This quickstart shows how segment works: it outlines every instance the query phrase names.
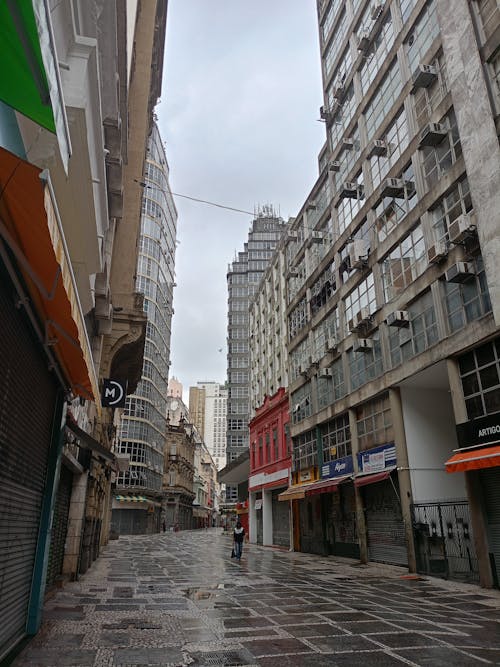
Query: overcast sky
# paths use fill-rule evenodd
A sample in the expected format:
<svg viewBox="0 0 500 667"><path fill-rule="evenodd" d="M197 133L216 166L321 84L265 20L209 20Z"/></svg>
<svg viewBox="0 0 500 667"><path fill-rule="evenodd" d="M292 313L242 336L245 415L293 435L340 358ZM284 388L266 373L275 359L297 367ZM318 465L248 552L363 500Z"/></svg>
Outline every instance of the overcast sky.
<svg viewBox="0 0 500 667"><path fill-rule="evenodd" d="M320 63L315 0L169 0L162 96L157 111L170 167L170 184L173 192L218 203L252 212L261 204L273 204L285 219L298 213L317 176L317 156L325 138L325 127L318 119L322 101ZM246 241L252 217L180 198L174 197L178 211L178 247L177 251L170 377L176 376L183 384L185 398L189 387L200 381L226 382L227 295L226 276L228 265Z"/></svg>

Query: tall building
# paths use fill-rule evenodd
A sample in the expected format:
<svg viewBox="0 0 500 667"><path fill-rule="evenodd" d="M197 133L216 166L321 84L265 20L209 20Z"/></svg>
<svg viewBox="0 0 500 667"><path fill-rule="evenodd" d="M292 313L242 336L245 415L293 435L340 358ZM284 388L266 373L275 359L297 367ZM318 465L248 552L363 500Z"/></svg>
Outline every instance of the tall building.
<svg viewBox="0 0 500 667"><path fill-rule="evenodd" d="M249 440L248 424L250 417L250 405L249 312L250 300L254 294L276 246L285 228L285 223L275 212L271 206L264 206L252 222L244 248L229 267L227 275L228 293L228 381L227 436L226 456L228 463L234 461L239 455L248 450ZM226 499L232 501L237 499L237 489L233 487L226 487Z"/></svg>
<svg viewBox="0 0 500 667"><path fill-rule="evenodd" d="M189 387L189 412L192 420L200 433L209 452L213 459L218 471L226 465L226 440L227 418L227 404L228 390L216 382L198 382L196 387Z"/></svg>
<svg viewBox="0 0 500 667"><path fill-rule="evenodd" d="M319 160L320 176L294 223L287 243L289 368L293 453L293 484L287 497L295 504L296 549L406 565L411 569L493 585L500 569L500 470L498 457L500 406L500 302L498 264L500 257L500 151L498 139L500 94L498 82L500 18L499 4L484 0L393 0L389 2L335 0L318 3L324 90L322 113L328 138Z"/></svg>
<svg viewBox="0 0 500 667"><path fill-rule="evenodd" d="M116 484L118 495L113 504L112 526L117 533L146 533L160 531L163 465L166 427L168 372L169 366L176 239L177 214L168 183L169 170L164 148L158 128L155 123L149 140L144 177L141 230L139 241L139 254L137 266L136 290L144 295L144 310L148 316L142 376L135 392L127 400L117 451L130 457L129 470L119 473Z"/></svg>

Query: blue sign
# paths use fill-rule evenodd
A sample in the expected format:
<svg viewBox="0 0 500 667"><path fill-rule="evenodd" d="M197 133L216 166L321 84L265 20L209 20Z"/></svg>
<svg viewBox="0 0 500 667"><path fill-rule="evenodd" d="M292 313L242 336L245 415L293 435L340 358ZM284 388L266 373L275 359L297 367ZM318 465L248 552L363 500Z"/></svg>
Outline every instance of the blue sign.
<svg viewBox="0 0 500 667"><path fill-rule="evenodd" d="M380 446L358 453L358 459L359 471L364 473L375 472L379 472L385 469L396 465L396 452L394 443L390 443Z"/></svg>
<svg viewBox="0 0 500 667"><path fill-rule="evenodd" d="M352 474L354 470L352 456L347 456L349 457L340 458L323 464L321 468L321 475L322 479L333 478L340 476Z"/></svg>

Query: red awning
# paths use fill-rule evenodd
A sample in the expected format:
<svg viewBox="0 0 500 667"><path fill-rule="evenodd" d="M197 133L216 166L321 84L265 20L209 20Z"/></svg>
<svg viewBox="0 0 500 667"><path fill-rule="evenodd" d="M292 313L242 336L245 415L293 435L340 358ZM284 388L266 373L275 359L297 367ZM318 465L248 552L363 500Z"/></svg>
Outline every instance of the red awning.
<svg viewBox="0 0 500 667"><path fill-rule="evenodd" d="M319 481L307 486L306 495L316 495L324 493L328 493L337 491L339 485L350 477L349 475L338 477Z"/></svg>
<svg viewBox="0 0 500 667"><path fill-rule="evenodd" d="M64 240L53 205L48 185L41 179L41 170L0 147L0 236L7 244L16 257L34 307L45 330L46 345L50 345L74 394L94 399L100 405L98 387L85 325Z"/></svg>
<svg viewBox="0 0 500 667"><path fill-rule="evenodd" d="M390 477L392 469L370 474L366 474L358 477L354 479L354 486L359 487L382 481Z"/></svg>
<svg viewBox="0 0 500 667"><path fill-rule="evenodd" d="M445 463L446 471L449 473L487 468L500 466L500 446L480 448L467 451L459 452L453 456Z"/></svg>

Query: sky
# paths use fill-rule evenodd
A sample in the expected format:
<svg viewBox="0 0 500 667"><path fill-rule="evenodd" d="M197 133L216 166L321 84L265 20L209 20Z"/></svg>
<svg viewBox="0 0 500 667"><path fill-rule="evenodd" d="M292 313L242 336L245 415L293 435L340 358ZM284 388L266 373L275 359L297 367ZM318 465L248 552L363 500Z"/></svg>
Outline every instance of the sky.
<svg viewBox="0 0 500 667"><path fill-rule="evenodd" d="M325 126L318 120L322 97L321 73L315 0L169 0L161 101L156 110L170 168L170 184L172 192L252 212L264 204L272 204L285 220L299 212L318 175L317 156L325 140ZM227 373L227 268L247 239L253 216L195 202L174 195L178 216L176 266L176 282L172 328L170 377L176 377L183 385L185 402L189 387L200 381L226 382Z"/></svg>

